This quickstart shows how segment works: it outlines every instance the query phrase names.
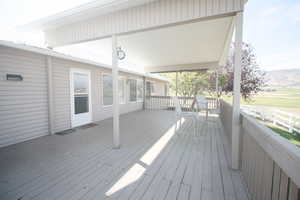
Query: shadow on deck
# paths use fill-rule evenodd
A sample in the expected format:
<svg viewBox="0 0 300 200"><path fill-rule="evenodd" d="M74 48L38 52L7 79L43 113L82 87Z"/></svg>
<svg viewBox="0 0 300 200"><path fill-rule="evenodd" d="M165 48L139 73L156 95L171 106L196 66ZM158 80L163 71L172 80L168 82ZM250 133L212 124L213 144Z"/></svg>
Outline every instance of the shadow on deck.
<svg viewBox="0 0 300 200"><path fill-rule="evenodd" d="M233 199L240 200L247 199L246 190L242 183L239 171L234 171L229 168L229 155L226 139L223 135L222 127L217 116L210 116L208 122L203 119L199 123L196 138L194 135L192 122L186 118L181 129L175 134L173 112L169 111L140 111L120 116L122 149L112 149L112 119L99 122L97 126L81 130L62 136L58 135L48 136L0 149L0 199L42 199L131 199L171 199L203 199L220 200Z"/></svg>

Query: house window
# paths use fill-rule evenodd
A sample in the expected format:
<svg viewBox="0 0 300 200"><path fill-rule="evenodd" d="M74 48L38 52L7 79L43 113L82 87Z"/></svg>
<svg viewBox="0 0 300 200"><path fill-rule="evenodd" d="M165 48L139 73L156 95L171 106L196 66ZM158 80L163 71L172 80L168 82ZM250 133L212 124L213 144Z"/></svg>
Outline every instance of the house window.
<svg viewBox="0 0 300 200"><path fill-rule="evenodd" d="M154 83L149 81L147 81L146 84L146 96L150 96L155 92L154 87Z"/></svg>
<svg viewBox="0 0 300 200"><path fill-rule="evenodd" d="M137 100L137 80L133 79L129 79L128 82L129 80L129 101L132 102L136 102Z"/></svg>
<svg viewBox="0 0 300 200"><path fill-rule="evenodd" d="M144 88L143 80L137 80L137 101L139 102L143 102Z"/></svg>
<svg viewBox="0 0 300 200"><path fill-rule="evenodd" d="M126 103L125 100L125 78L121 77L119 79L119 89L118 87L119 91L119 102L120 104L124 104Z"/></svg>
<svg viewBox="0 0 300 200"><path fill-rule="evenodd" d="M104 74L103 77L103 105L108 106L113 104L113 84L112 75L108 74ZM119 77L118 83L119 83L119 103L124 104L125 102L125 80L123 77Z"/></svg>
<svg viewBox="0 0 300 200"><path fill-rule="evenodd" d="M112 105L113 103L113 85L112 76L108 74L104 74L103 77L103 105L108 106L108 105Z"/></svg>
<svg viewBox="0 0 300 200"><path fill-rule="evenodd" d="M169 91L168 84L165 84L165 96L168 96Z"/></svg>

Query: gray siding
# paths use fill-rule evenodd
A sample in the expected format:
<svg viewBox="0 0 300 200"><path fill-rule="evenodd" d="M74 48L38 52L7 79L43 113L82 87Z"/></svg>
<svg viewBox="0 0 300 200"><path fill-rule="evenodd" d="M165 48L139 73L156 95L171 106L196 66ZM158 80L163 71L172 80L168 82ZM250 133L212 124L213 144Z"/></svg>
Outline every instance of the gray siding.
<svg viewBox="0 0 300 200"><path fill-rule="evenodd" d="M43 136L48 134L48 111L47 88L47 81L46 60L45 56L24 51L0 46L0 147L38 137ZM21 74L25 80L19 82L11 81L6 81L6 73Z"/></svg>
<svg viewBox="0 0 300 200"><path fill-rule="evenodd" d="M53 70L53 79L54 113L54 124L53 126L54 132L59 132L71 128L71 116L70 93L70 68L76 68L90 70L91 74L91 78L92 116L92 121L95 122L112 117L112 106L103 106L102 101L102 73L111 73L111 71L107 69L72 61L57 58L53 58L52 66ZM128 102L128 97L127 100L125 104L120 105L120 114L127 113L133 111L143 109L143 102ZM125 73L120 73L120 75L128 77L142 78Z"/></svg>
<svg viewBox="0 0 300 200"><path fill-rule="evenodd" d="M40 54L8 47L0 46L0 147L6 146L12 144L47 135L49 134L48 97L47 57ZM112 117L112 106L102 106L102 73L110 73L111 70L92 65L59 58L52 57L53 110L53 133L71 128L70 82L70 68L77 68L91 70L92 121L96 122L107 118ZM125 104L120 105L120 113L126 113L137 110L144 108L142 102L128 102L128 96ZM6 81L6 73L21 74L25 80L19 82L13 81ZM120 75L126 77L142 78L141 76L120 72Z"/></svg>
<svg viewBox="0 0 300 200"><path fill-rule="evenodd" d="M70 91L70 87L69 74L70 74L68 61L60 59L53 58L52 61L52 65L53 93L53 101L54 117L53 132L57 132L71 128L71 118Z"/></svg>

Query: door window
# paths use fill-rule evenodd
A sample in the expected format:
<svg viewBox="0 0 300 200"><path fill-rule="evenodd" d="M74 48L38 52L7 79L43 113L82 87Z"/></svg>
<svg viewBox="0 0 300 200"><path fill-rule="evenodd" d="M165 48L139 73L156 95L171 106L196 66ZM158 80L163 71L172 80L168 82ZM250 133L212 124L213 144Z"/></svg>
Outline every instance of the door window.
<svg viewBox="0 0 300 200"><path fill-rule="evenodd" d="M89 96L88 92L89 90L88 75L86 74L78 73L74 73L74 105L75 103L74 110L75 114L85 113L89 112Z"/></svg>

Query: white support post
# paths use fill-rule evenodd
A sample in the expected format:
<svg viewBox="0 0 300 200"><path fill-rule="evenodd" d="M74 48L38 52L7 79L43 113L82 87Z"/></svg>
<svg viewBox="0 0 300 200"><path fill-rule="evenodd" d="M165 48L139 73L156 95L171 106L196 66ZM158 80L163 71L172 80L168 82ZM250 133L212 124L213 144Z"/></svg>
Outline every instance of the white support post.
<svg viewBox="0 0 300 200"><path fill-rule="evenodd" d="M219 93L219 74L217 69L215 73L216 73L216 83L214 84L216 84L215 88L217 96L218 99L219 95L218 97Z"/></svg>
<svg viewBox="0 0 300 200"><path fill-rule="evenodd" d="M144 75L143 77L143 108L145 111L146 107L146 79Z"/></svg>
<svg viewBox="0 0 300 200"><path fill-rule="evenodd" d="M176 96L178 96L178 72L176 70Z"/></svg>
<svg viewBox="0 0 300 200"><path fill-rule="evenodd" d="M52 58L49 56L47 56L46 59L47 72L48 80L48 119L49 133L50 135L54 134L53 129L54 120L53 101L53 89L52 72Z"/></svg>
<svg viewBox="0 0 300 200"><path fill-rule="evenodd" d="M234 79L233 98L233 102L232 123L232 168L235 169L239 169L240 165L240 110L240 98L241 76L242 55L242 51L243 21L243 12L239 12L236 16L235 40L235 49L234 70Z"/></svg>
<svg viewBox="0 0 300 200"><path fill-rule="evenodd" d="M113 87L113 140L114 148L116 148L116 149L120 148L120 143L119 124L119 106L118 79L118 70L119 72L118 65L117 46L117 37L114 35L112 35L112 67Z"/></svg>

